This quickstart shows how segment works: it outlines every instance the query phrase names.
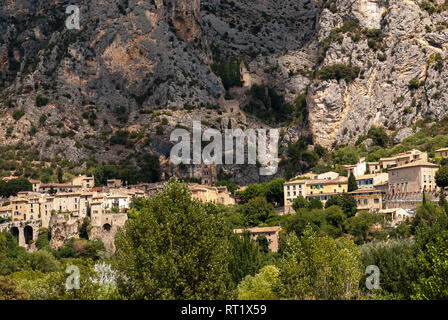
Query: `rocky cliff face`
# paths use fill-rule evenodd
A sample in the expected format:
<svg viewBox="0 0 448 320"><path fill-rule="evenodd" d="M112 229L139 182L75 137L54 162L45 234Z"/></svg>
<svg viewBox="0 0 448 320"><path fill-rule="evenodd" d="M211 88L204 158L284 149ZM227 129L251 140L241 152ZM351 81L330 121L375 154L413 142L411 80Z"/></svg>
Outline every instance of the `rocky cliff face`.
<svg viewBox="0 0 448 320"><path fill-rule="evenodd" d="M219 105L219 97L226 92L220 77L212 71L211 64L233 58L244 60L247 70L246 78L254 82L267 84L293 104L298 95L306 93L309 118L286 128L283 142L297 140L301 135L311 133L316 143L329 147L339 144L352 143L373 125L381 125L393 131L406 126L424 116L443 117L446 112L446 77L445 64L448 32L447 11L443 1L381 0L255 0L170 0L72 1L81 9L80 30L66 30L65 25L67 1L25 1L7 0L0 4L0 65L1 76L0 107L2 111L0 138L2 144L26 143L46 157L62 156L78 162L91 157L117 161L133 153L152 151L164 157L170 149L169 134L174 127L180 125L191 127L191 120L200 120L218 128L227 127L225 112ZM127 146L107 143L111 136L123 129L129 130L132 143ZM266 126L250 114L247 120L233 120L234 125L244 128Z"/></svg>
<svg viewBox="0 0 448 320"><path fill-rule="evenodd" d="M76 218L72 218L63 214L56 214L51 217L49 227L51 233L51 237L50 244L53 249L57 249L63 247L68 240L72 238L79 239L79 231L78 233L79 222Z"/></svg>
<svg viewBox="0 0 448 320"><path fill-rule="evenodd" d="M316 142L329 147L334 143L353 143L361 135L366 133L372 125L384 126L392 130L408 126L419 118L429 115L438 118L445 116L447 110L445 88L446 75L445 71L447 26L444 22L448 14L445 7L440 4L429 6L440 10L431 14L421 8L419 1L349 1L334 1L334 12L324 8L319 18L320 27L317 38L322 52L322 47L326 46L317 70L340 63L358 67L361 73L352 81L314 79L309 87L308 98L310 114L310 122ZM348 21L355 21L360 26L344 33L344 25Z"/></svg>
<svg viewBox="0 0 448 320"><path fill-rule="evenodd" d="M27 4L22 1L11 1L0 6L1 28L7 31L2 34L0 60L5 81L2 93L2 107L5 111L0 136L6 143L29 142L49 156L61 155L73 160L85 159L87 149L74 146L78 140L88 147L96 144L95 137L102 132L109 136L118 130L124 128L149 134L155 131L155 122L149 112L161 108L178 108L183 109L184 105L214 104L223 90L220 80L211 72L206 40L202 37L199 0L191 1L158 0L154 1L101 1L93 3L86 1L74 2L80 9L80 30L67 30L64 26L66 4L62 1L39 1ZM116 152L100 147L95 152L96 156L117 159ZM25 114L21 119L12 119L15 110L23 110ZM38 127L37 133L31 137L28 133L32 126ZM39 96L45 100L40 105L35 99ZM163 145L156 150L162 153L167 149ZM7 128L12 125L12 132L7 133ZM135 141L136 148L140 147L139 142ZM154 141L155 148L161 144ZM63 132L70 132L70 138Z"/></svg>

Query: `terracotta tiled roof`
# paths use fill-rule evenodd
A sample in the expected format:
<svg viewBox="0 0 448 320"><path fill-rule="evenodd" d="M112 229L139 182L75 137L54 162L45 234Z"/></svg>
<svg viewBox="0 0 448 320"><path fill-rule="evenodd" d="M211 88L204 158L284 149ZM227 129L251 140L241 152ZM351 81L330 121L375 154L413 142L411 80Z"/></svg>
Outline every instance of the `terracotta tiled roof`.
<svg viewBox="0 0 448 320"><path fill-rule="evenodd" d="M389 170L395 170L403 168L414 167L420 166L435 167L440 167L439 165L435 164L425 161L418 161L410 163L397 167L389 168Z"/></svg>
<svg viewBox="0 0 448 320"><path fill-rule="evenodd" d="M348 182L348 178L344 177L339 177L338 179L330 180L325 179L317 180L310 180L306 183L309 184L343 184Z"/></svg>
<svg viewBox="0 0 448 320"><path fill-rule="evenodd" d="M243 233L244 231L248 231L252 233L256 233L271 232L276 232L281 230L282 229L281 226L276 226L272 227L255 227L243 229L234 229L234 232L237 233Z"/></svg>

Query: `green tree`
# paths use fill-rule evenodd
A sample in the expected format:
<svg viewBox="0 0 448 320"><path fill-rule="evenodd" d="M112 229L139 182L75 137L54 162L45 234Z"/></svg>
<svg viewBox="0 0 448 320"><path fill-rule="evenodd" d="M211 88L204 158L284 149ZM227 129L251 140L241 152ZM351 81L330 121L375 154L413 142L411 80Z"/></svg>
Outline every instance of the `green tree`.
<svg viewBox="0 0 448 320"><path fill-rule="evenodd" d="M390 140L390 139L385 130L383 127L380 127L372 126L368 132L367 136L372 139L374 144L381 147L385 147L389 144Z"/></svg>
<svg viewBox="0 0 448 320"><path fill-rule="evenodd" d="M212 68L213 72L218 75L221 79L226 90L236 86L241 86L240 62L237 60L231 60L229 61L224 61L217 63L213 63Z"/></svg>
<svg viewBox="0 0 448 320"><path fill-rule="evenodd" d="M162 192L145 202L140 214L127 222L125 229L119 232L116 241L116 266L121 275L118 280L119 291L125 296L132 299L225 299L231 296L230 288L232 283L229 271L229 260L228 256L229 244L228 237L230 233L223 220L216 212L216 207L211 205L204 205L198 201L193 201L186 185L179 183L176 179L171 178Z"/></svg>
<svg viewBox="0 0 448 320"><path fill-rule="evenodd" d="M91 228L90 225L90 219L87 217L86 216L83 220L83 221L79 228L79 234L80 238L87 239L89 239L89 229Z"/></svg>
<svg viewBox="0 0 448 320"><path fill-rule="evenodd" d="M434 204L435 203L430 203L426 202L421 204L417 208L416 214L412 222L413 224L413 229L414 233L418 226L425 225L432 227L444 222L446 219L446 214L444 210L440 207Z"/></svg>
<svg viewBox="0 0 448 320"><path fill-rule="evenodd" d="M325 230L328 235L334 238L343 236L347 219L346 215L339 206L331 206L325 210L325 216L327 223L326 229Z"/></svg>
<svg viewBox="0 0 448 320"><path fill-rule="evenodd" d="M227 180L219 180L213 185L218 186L226 186L228 190L230 193L234 194L239 187L238 185L234 183Z"/></svg>
<svg viewBox="0 0 448 320"><path fill-rule="evenodd" d="M352 172L351 172L349 177L348 180L348 192L350 192L358 190L358 186L356 180L356 179Z"/></svg>
<svg viewBox="0 0 448 320"><path fill-rule="evenodd" d="M317 164L319 160L319 156L316 152L307 150L313 139L306 137L304 139L300 139L294 143L288 143L287 153L287 157L280 162L280 166L285 167L285 177L289 179L295 176L297 173L306 171L313 167Z"/></svg>
<svg viewBox="0 0 448 320"><path fill-rule="evenodd" d="M44 228L40 230L39 231L38 239L36 241L36 246L39 250L46 249L50 249L50 241L51 235L49 231L46 229Z"/></svg>
<svg viewBox="0 0 448 320"><path fill-rule="evenodd" d="M148 153L147 153L139 157L137 163L140 169L138 175L138 181L151 183L160 181L161 172L160 165L158 156ZM126 179L129 183L131 179Z"/></svg>
<svg viewBox="0 0 448 320"><path fill-rule="evenodd" d="M436 172L435 177L435 181L438 187L440 187L443 191L447 186L448 188L448 165L444 165L446 166L443 166Z"/></svg>
<svg viewBox="0 0 448 320"><path fill-rule="evenodd" d="M355 215L357 211L357 204L355 198L351 195L346 193L342 193L332 197L326 202L325 207L328 208L335 205L339 206L343 211L346 215L349 218Z"/></svg>
<svg viewBox="0 0 448 320"><path fill-rule="evenodd" d="M23 191L32 191L32 185L27 179L23 178L16 178L18 179L13 179L6 182L2 180L0 182L0 196L7 198L11 196L16 196L18 192Z"/></svg>
<svg viewBox="0 0 448 320"><path fill-rule="evenodd" d="M286 224L285 228L288 233L293 232L298 235L302 235L305 229L308 225L312 227L316 232L322 233L325 228L327 223L325 214L323 210L316 209L314 210L310 210L306 208L302 208L297 211L297 214L290 216Z"/></svg>
<svg viewBox="0 0 448 320"><path fill-rule="evenodd" d="M302 208L309 208L309 201L306 199L301 195L299 196L293 200L292 208L293 208L295 212Z"/></svg>
<svg viewBox="0 0 448 320"><path fill-rule="evenodd" d="M251 240L249 232L246 232L241 236L235 234L230 237L230 248L229 271L236 286L242 279L248 275L255 275L259 270L261 266L261 255L259 247L255 241Z"/></svg>
<svg viewBox="0 0 448 320"><path fill-rule="evenodd" d="M247 187L244 191L237 192L238 198L243 202L241 203L246 203L250 200L259 197L265 197L266 194L265 189L263 184L252 184Z"/></svg>
<svg viewBox="0 0 448 320"><path fill-rule="evenodd" d="M448 212L448 201L447 203L445 192L443 188L440 192L439 199L439 206L445 209L445 212Z"/></svg>
<svg viewBox="0 0 448 320"><path fill-rule="evenodd" d="M381 238L386 236L385 232L380 231L376 230L375 225L378 224L383 226L385 222L385 216L381 214L372 214L368 212L362 212L356 216L351 217L348 221L348 232L355 237L354 240L357 244L365 243L374 239L377 237Z"/></svg>
<svg viewBox="0 0 448 320"><path fill-rule="evenodd" d="M283 186L285 182L285 179L281 178L277 178L267 183L266 188L266 198L269 203L274 203L274 202L279 204L282 205L284 204L284 190Z"/></svg>
<svg viewBox="0 0 448 320"><path fill-rule="evenodd" d="M254 227L266 222L267 219L272 217L276 215L274 208L272 204L268 203L265 197L258 197L250 200L247 204L240 206L240 210L242 215L245 222L245 226L250 227Z"/></svg>
<svg viewBox="0 0 448 320"><path fill-rule="evenodd" d="M414 285L415 293L411 299L428 300L442 299L444 300L448 299L448 232L445 231L435 239L435 241L427 245L427 261L426 265L429 270L428 276L419 279Z"/></svg>
<svg viewBox="0 0 448 320"><path fill-rule="evenodd" d="M418 277L418 270L416 264L416 254L415 245L413 241L409 239L401 239L399 240L393 240L387 244L384 242L371 242L361 246L362 258L364 267L371 265L376 265L380 270L380 284L382 292L392 294L399 298L409 299L413 291L412 284ZM366 290L365 286L361 286Z"/></svg>
<svg viewBox="0 0 448 320"><path fill-rule="evenodd" d="M319 199L313 198L309 201L309 208L310 210L315 209L321 209L323 208L323 204L322 203Z"/></svg>
<svg viewBox="0 0 448 320"><path fill-rule="evenodd" d="M29 296L27 292L19 288L16 282L16 281L13 280L3 276L0 276L0 300L28 300Z"/></svg>
<svg viewBox="0 0 448 320"><path fill-rule="evenodd" d="M318 75L321 79L325 80L334 79L338 80L343 79L350 82L357 78L361 69L358 66L340 64L336 64L334 65L324 66L319 70Z"/></svg>
<svg viewBox="0 0 448 320"><path fill-rule="evenodd" d="M57 175L58 183L63 183L63 172L61 167L58 167L57 171Z"/></svg>
<svg viewBox="0 0 448 320"><path fill-rule="evenodd" d="M21 287L27 290L31 295L31 299L56 300L115 300L125 298L119 295L116 284L116 271L110 268L103 263L95 263L90 259L80 258L64 260L59 270L44 275L35 273L17 273L12 276L19 282ZM79 289L73 290L67 290L65 285L68 275L66 272L68 266L74 266L78 266L80 273L80 284Z"/></svg>
<svg viewBox="0 0 448 320"><path fill-rule="evenodd" d="M58 265L53 255L49 252L45 250L41 250L36 252L30 253L23 255L18 259L22 269L31 270L36 270L45 273L53 272L58 270Z"/></svg>
<svg viewBox="0 0 448 320"><path fill-rule="evenodd" d="M41 107L47 105L48 101L49 101L49 99L45 97L40 95L41 94L38 94L35 99L35 103L36 107Z"/></svg>
<svg viewBox="0 0 448 320"><path fill-rule="evenodd" d="M408 219L406 219L406 220L398 224L389 234L391 238L399 239L403 239L408 238L411 236L411 230L412 224L410 220Z"/></svg>
<svg viewBox="0 0 448 320"><path fill-rule="evenodd" d="M357 146L349 145L351 146L344 147L337 150L333 153L333 159L336 164L356 164L360 156L359 151L356 147Z"/></svg>
<svg viewBox="0 0 448 320"><path fill-rule="evenodd" d="M350 240L341 239L335 240L327 236L321 237L316 234L310 227L307 227L303 235L300 239L293 233L288 235L279 268L279 293L281 297L293 299L349 299L355 297L358 292L358 285L362 275L361 268L361 254L359 248Z"/></svg>
<svg viewBox="0 0 448 320"><path fill-rule="evenodd" d="M272 265L269 265L262 268L259 273L254 276L248 275L238 286L238 300L272 300L276 298L275 290L278 286L278 278L279 272L278 268Z"/></svg>
<svg viewBox="0 0 448 320"><path fill-rule="evenodd" d="M269 251L269 242L265 235L259 235L256 240L258 245L259 245L260 249L263 253L268 253Z"/></svg>

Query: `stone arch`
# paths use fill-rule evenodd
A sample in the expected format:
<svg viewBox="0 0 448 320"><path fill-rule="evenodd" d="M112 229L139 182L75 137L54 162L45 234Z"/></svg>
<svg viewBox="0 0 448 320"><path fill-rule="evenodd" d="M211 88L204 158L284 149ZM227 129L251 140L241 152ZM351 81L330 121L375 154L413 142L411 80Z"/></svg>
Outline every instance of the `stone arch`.
<svg viewBox="0 0 448 320"><path fill-rule="evenodd" d="M103 225L103 230L109 232L110 232L111 228L112 228L110 224L108 223L107 223Z"/></svg>
<svg viewBox="0 0 448 320"><path fill-rule="evenodd" d="M10 231L13 236L18 240L16 241L19 241L19 237L20 231L19 233L19 228L15 226L11 227Z"/></svg>
<svg viewBox="0 0 448 320"><path fill-rule="evenodd" d="M31 240L33 240L33 236L34 232L33 227L29 225L28 225L24 227L24 232L25 244L30 244Z"/></svg>

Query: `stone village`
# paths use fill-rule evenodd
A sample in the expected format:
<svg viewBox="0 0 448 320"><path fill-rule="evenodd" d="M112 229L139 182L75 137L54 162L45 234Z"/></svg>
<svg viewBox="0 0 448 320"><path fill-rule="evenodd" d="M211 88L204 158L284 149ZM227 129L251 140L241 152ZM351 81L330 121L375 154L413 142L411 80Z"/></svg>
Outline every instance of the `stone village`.
<svg viewBox="0 0 448 320"><path fill-rule="evenodd" d="M130 209L133 197L150 197L164 188L164 182L124 186L120 180L113 179L107 180L107 186L95 187L94 177L82 175L73 178L71 182L65 184L51 183L47 184L31 179L32 191L23 191L7 199L1 199L0 217L8 221L0 224L0 232L6 230L16 237L20 245L32 251L37 249L34 244L41 228L47 228L51 234L51 247L60 248L69 238L78 237L79 227L85 217L90 217L90 226L89 239L100 239L110 253L115 251L114 240L118 228L123 227L128 219L127 210ZM348 178L351 174L355 177L358 190L350 192L356 201L358 212L365 211L382 213L390 216L392 226L404 220L413 218L417 204L421 202L424 192L432 199L438 199L438 188L435 181L435 175L440 166L428 160L428 153L417 150L412 150L386 158L382 158L377 162L367 162L361 158L356 165L345 165L347 177L334 172L319 174L307 173L296 177L284 183L284 207L275 210L280 214L289 214L294 212L292 205L295 198L302 196L308 200L318 199L324 203L333 196L348 192ZM188 183L192 198L204 202L212 202L230 206L236 203L236 196L230 193L226 187L211 186L217 181L216 166L203 166L194 174L201 177L201 183ZM255 227L246 229L234 229L238 235L248 230L254 240L263 235L268 241L270 251L276 252L279 247L280 225L271 227ZM448 158L448 147L435 151L435 158ZM17 177L7 177L2 180L9 180Z"/></svg>

